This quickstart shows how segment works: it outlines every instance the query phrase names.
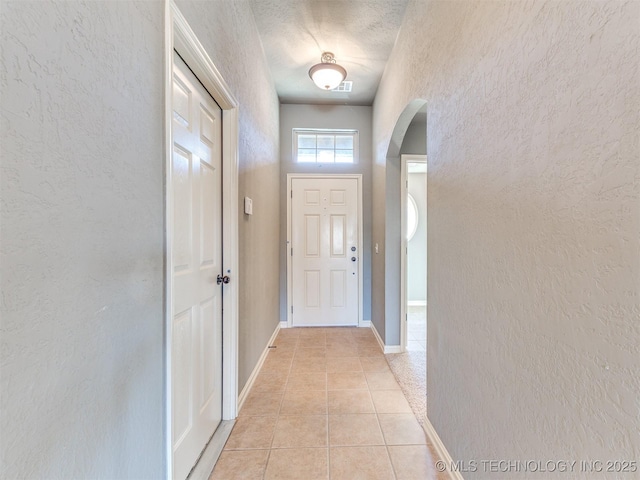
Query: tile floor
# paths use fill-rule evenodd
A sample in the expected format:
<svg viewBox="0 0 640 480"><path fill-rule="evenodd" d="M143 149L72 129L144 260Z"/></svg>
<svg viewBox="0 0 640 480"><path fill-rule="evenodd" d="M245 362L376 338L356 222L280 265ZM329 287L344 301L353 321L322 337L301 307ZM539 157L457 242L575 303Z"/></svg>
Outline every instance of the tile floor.
<svg viewBox="0 0 640 480"><path fill-rule="evenodd" d="M426 306L407 306L407 351L417 351L426 352Z"/></svg>
<svg viewBox="0 0 640 480"><path fill-rule="evenodd" d="M389 367L371 330L359 328L306 328L281 330L242 409L210 479L291 479L300 480L323 479L374 480L378 479L423 480L436 477L424 432L412 412Z"/></svg>

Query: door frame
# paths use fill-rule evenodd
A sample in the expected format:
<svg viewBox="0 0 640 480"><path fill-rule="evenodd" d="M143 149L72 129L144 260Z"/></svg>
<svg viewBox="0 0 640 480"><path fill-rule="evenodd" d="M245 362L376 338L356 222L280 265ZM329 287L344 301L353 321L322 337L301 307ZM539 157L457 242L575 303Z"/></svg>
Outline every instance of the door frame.
<svg viewBox="0 0 640 480"><path fill-rule="evenodd" d="M424 163L427 170L428 168L427 155L401 154L400 162L401 166L401 228L400 232L401 236L401 292L400 296L401 304L401 352L406 352L407 342L407 304L408 300L407 287L408 280L407 277L408 271L407 267L408 251L408 242L406 237L407 223L407 206L408 184L408 172L407 163Z"/></svg>
<svg viewBox="0 0 640 480"><path fill-rule="evenodd" d="M362 174L311 174L289 173L287 176L287 239L286 243L287 273L287 308L286 306L287 317L286 328L292 328L293 322L291 308L293 301L293 290L292 286L293 268L292 255L290 254L292 234L292 181L295 179L357 179L357 188L358 208L357 206L358 249L360 261L358 263L358 327L369 326L364 324L363 317L363 220L363 205Z"/></svg>
<svg viewBox="0 0 640 480"><path fill-rule="evenodd" d="M171 479L173 468L172 429L171 339L172 288L172 246L171 241L173 230L171 215L172 203L171 187L172 183L171 162L173 146L172 103L173 53L175 49L222 109L222 184L223 188L222 217L223 224L222 241L224 274L231 276L231 282L223 288L222 298L224 309L222 320L222 421L235 419L237 415L238 389L238 300L239 296L238 267L238 133L239 105L234 95L173 0L166 0L165 5L164 73L165 105L164 119L165 137L165 157L164 161L165 187L164 195L165 223L164 241L165 267L164 272L165 294L164 328L165 428L166 476Z"/></svg>

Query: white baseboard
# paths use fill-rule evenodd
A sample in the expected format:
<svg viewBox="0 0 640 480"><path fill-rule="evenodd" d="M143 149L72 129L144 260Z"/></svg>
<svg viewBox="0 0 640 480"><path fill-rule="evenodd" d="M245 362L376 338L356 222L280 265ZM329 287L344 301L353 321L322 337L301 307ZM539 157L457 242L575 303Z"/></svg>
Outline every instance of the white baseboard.
<svg viewBox="0 0 640 480"><path fill-rule="evenodd" d="M370 328L371 326L371 321L369 320L362 320L358 326L358 327L363 328Z"/></svg>
<svg viewBox="0 0 640 480"><path fill-rule="evenodd" d="M385 345L376 329L374 324L371 322L371 328L380 346L380 347L384 354L399 353L403 353L402 345Z"/></svg>
<svg viewBox="0 0 640 480"><path fill-rule="evenodd" d="M246 399L265 361L269 351L269 346L272 345L281 327L282 322L279 322L276 327L273 333L259 359L255 367L245 385L239 395L238 400L238 411L239 413Z"/></svg>
<svg viewBox="0 0 640 480"><path fill-rule="evenodd" d="M426 306L428 302L420 300L415 300L413 301L407 301L407 305L410 306Z"/></svg>
<svg viewBox="0 0 640 480"><path fill-rule="evenodd" d="M374 324L371 321L370 327L373 332L373 333L379 344L382 351L384 352L384 343L381 338L377 331L377 330Z"/></svg>
<svg viewBox="0 0 640 480"><path fill-rule="evenodd" d="M404 351L401 345L385 345L384 349L384 353L386 354L390 354L403 353Z"/></svg>
<svg viewBox="0 0 640 480"><path fill-rule="evenodd" d="M289 328L288 323L286 320L285 321L281 321L280 324L279 323L281 329Z"/></svg>
<svg viewBox="0 0 640 480"><path fill-rule="evenodd" d="M435 430L428 417L424 418L423 428L435 451L439 458L435 460L444 462L444 466L446 467L446 472L451 480L464 480L460 472L453 468L454 463L452 458Z"/></svg>

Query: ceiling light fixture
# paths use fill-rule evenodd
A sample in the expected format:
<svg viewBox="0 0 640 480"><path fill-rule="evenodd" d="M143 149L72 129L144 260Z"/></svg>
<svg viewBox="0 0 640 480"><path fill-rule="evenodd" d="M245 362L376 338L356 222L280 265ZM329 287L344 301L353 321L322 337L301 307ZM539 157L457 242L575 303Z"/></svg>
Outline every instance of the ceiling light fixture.
<svg viewBox="0 0 640 480"><path fill-rule="evenodd" d="M321 57L321 63L314 65L309 71L309 75L315 84L320 88L324 90L331 90L339 86L342 81L346 78L347 73L345 69L336 63L333 53L329 52L324 52Z"/></svg>

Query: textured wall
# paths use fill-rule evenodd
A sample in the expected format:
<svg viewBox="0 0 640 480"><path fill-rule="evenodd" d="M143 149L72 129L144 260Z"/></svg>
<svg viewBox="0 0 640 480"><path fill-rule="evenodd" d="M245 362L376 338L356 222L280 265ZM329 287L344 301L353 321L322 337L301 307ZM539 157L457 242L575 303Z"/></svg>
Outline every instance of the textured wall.
<svg viewBox="0 0 640 480"><path fill-rule="evenodd" d="M363 261L363 320L371 320L371 162L371 122L372 108L365 106L296 105L284 104L280 108L281 181L280 206L280 237L282 241L280 248L280 317L283 322L287 319L286 309L287 293L286 251L287 213L286 181L288 173L327 173L362 174L363 188L363 251L359 258ZM333 165L298 164L293 162L292 153L292 128L354 129L359 131L359 163L352 165Z"/></svg>
<svg viewBox="0 0 640 480"><path fill-rule="evenodd" d="M163 138L163 7L157 2L3 2L0 8L2 47L0 67L1 105L1 231L0 424L0 478L162 478L164 461L163 430Z"/></svg>
<svg viewBox="0 0 640 480"><path fill-rule="evenodd" d="M374 200L385 192L386 155L395 124L406 104L419 97L428 100L428 330L428 411L431 420L455 459L568 459L631 460L640 457L640 305L640 206L639 143L640 119L639 34L640 2L574 2L412 1L374 103ZM384 231L383 209L374 208L373 241ZM375 279L381 266L374 263L373 299L385 294ZM509 472L492 478L518 478L523 473ZM466 474L465 478L487 478L480 472Z"/></svg>
<svg viewBox="0 0 640 480"><path fill-rule="evenodd" d="M245 1L193 1L179 0L177 4L230 87L240 104L239 159L239 205L243 208L244 196L250 196L253 201L253 216L247 216L239 212L240 265L239 372L239 389L244 386L279 321L279 225L277 220L279 216L280 171L279 164L279 103L263 52L249 3Z"/></svg>
<svg viewBox="0 0 640 480"><path fill-rule="evenodd" d="M163 336L164 16L164 2L3 2L0 8L2 40L1 71L1 230L0 431L0 478L160 478L164 476ZM240 324L240 387L245 383L278 320L278 285L258 280L273 277L278 267L278 188L278 105L247 2L180 2L180 6L241 104L240 125L240 194L254 197L254 215L249 219L240 214L241 297Z"/></svg>

